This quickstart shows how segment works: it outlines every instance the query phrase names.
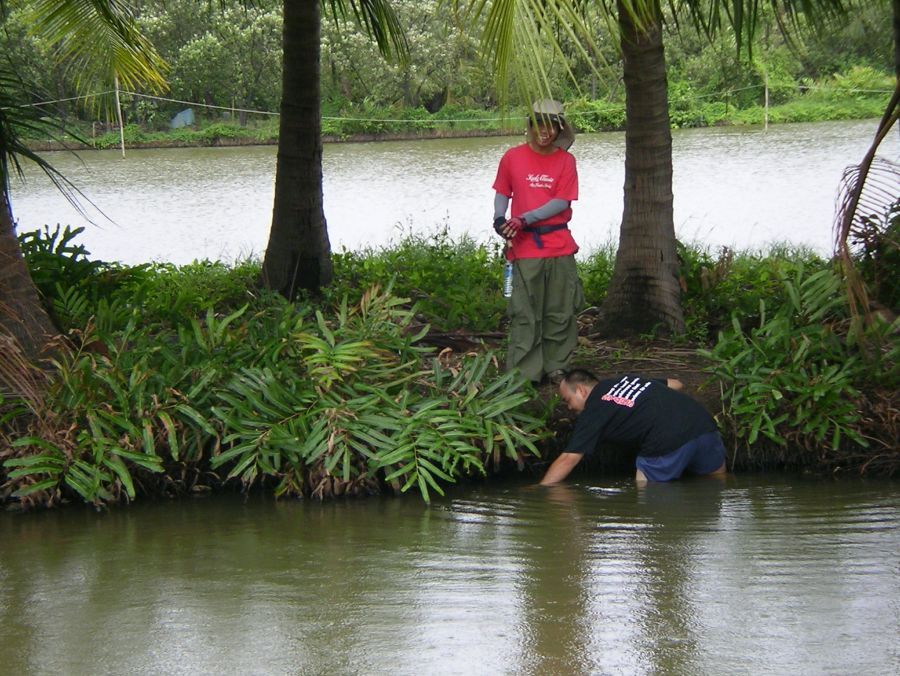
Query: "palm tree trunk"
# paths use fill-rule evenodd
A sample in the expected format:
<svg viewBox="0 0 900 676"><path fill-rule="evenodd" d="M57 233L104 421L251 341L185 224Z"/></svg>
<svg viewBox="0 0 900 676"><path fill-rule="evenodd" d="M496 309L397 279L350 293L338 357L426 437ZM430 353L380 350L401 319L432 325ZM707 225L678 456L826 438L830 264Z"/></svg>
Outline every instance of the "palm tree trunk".
<svg viewBox="0 0 900 676"><path fill-rule="evenodd" d="M892 5L894 52L894 58L895 76L900 82L900 0L893 0Z"/></svg>
<svg viewBox="0 0 900 676"><path fill-rule="evenodd" d="M44 350L51 338L57 336L59 332L54 326L42 305L36 288L29 273L16 236L7 190L0 190L0 336L5 335L12 336L26 355L32 359L40 355Z"/></svg>
<svg viewBox="0 0 900 676"><path fill-rule="evenodd" d="M330 283L332 276L331 252L323 206L322 181L322 152L320 106L320 2L313 0L285 0L283 24L283 85L272 226L263 264L262 278L265 285L292 300L301 288L314 292Z"/></svg>
<svg viewBox="0 0 900 676"><path fill-rule="evenodd" d="M601 332L610 335L626 335L661 330L665 332L682 332L684 325L677 274L677 259L673 217L672 166L672 142L668 109L666 72L659 6L657 1L651 25L644 31L638 30L622 3L618 0L618 19L621 31L626 95L626 131L624 208L615 267L603 308Z"/></svg>

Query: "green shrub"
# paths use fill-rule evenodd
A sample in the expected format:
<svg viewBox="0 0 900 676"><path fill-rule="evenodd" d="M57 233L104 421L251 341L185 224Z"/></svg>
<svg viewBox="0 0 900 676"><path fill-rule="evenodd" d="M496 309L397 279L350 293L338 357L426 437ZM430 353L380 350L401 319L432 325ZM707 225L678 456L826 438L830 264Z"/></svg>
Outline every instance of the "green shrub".
<svg viewBox="0 0 900 676"><path fill-rule="evenodd" d="M617 247L614 242L608 242L590 253L587 258L578 262L578 271L583 287L587 304L593 306L599 306L605 297L609 283L613 272Z"/></svg>
<svg viewBox="0 0 900 676"><path fill-rule="evenodd" d="M22 233L18 239L31 274L46 307L63 331L83 327L99 302L139 305L147 322L168 321L177 323L182 315L193 316L213 307L229 311L263 294L255 286L260 273L260 263L250 260L228 265L221 262L197 261L183 266L161 263L127 266L92 259L84 246L74 241L85 229L57 226L52 230L46 225L43 230Z"/></svg>
<svg viewBox="0 0 900 676"><path fill-rule="evenodd" d="M201 129L199 136L202 140L210 144L214 144L221 139L233 139L247 136L246 130L238 125L230 123L218 122Z"/></svg>
<svg viewBox="0 0 900 676"><path fill-rule="evenodd" d="M566 104L566 117L573 124L575 128L584 133L589 133L603 131L615 131L624 129L625 123L625 108L623 102L613 102L602 100L577 99Z"/></svg>
<svg viewBox="0 0 900 676"><path fill-rule="evenodd" d="M838 328L847 318L847 300L839 278L831 268L810 273L800 270L783 276L782 287L785 301L777 311L768 314L765 304L761 302L759 325L747 331L735 317L731 329L721 332L715 348L701 352L714 363L710 371L723 383L727 418L736 435L745 440L749 451L761 436L785 449L785 461L797 463L805 453L823 455L829 450L838 451L850 444L864 447L869 445L860 430L859 384L865 377L866 369L857 352Z"/></svg>
<svg viewBox="0 0 900 676"><path fill-rule="evenodd" d="M725 247L715 256L707 246L700 243L686 245L679 243L677 248L679 257L679 277L682 288L682 302L685 318L687 335L698 342L706 343L736 320L744 330L759 322L761 302L770 313L777 311L785 302L782 279L786 276L798 273L811 274L828 267L828 263L808 248L788 245L774 245L765 251L754 250L734 251Z"/></svg>
<svg viewBox="0 0 900 676"><path fill-rule="evenodd" d="M407 232L398 243L383 247L353 252L346 251L333 255L335 278L332 293L336 297L347 295L353 301L359 298L362 291L374 283L389 284L396 294L412 298L425 320L440 330L466 329L478 331L496 330L507 305L500 290L503 262L498 242L480 244L466 234L454 239L445 227L430 235Z"/></svg>
<svg viewBox="0 0 900 676"><path fill-rule="evenodd" d="M894 86L894 78L887 73L867 66L853 66L848 71L836 74L811 89L810 97L828 100L835 98L846 101L847 95L859 99L869 99L881 92L885 103Z"/></svg>
<svg viewBox="0 0 900 676"><path fill-rule="evenodd" d="M258 261L248 260L228 264L203 260L180 266L166 263L153 263L142 266L142 274L128 282L125 290L135 302L139 302L148 321L177 323L181 316L197 316L214 307L221 312L229 312L264 295L265 291L256 287L262 269Z"/></svg>
<svg viewBox="0 0 900 676"><path fill-rule="evenodd" d="M874 118L884 113L885 99L873 96L868 98L848 99L834 102L817 100L813 98L801 98L781 105L769 107L769 122L773 124ZM733 117L734 123L745 124L762 124L765 120L765 110L761 105L736 112Z"/></svg>
<svg viewBox="0 0 900 676"><path fill-rule="evenodd" d="M328 313L276 300L253 311L246 305L225 316L210 310L200 317L185 317L177 327L148 323L138 306L125 311L96 307L97 315L82 331L83 348L61 355L29 430L16 440L4 464L10 492L25 505L48 505L75 497L97 506L146 494L176 494L237 483L246 490L255 485L272 486L278 495L310 495L318 497L372 492L389 483L402 492L415 487L426 501L445 484L507 461L522 462L522 453L537 453L534 443L545 421L522 408L534 395L516 374L499 374L496 357L489 352L447 367L416 344L427 328L414 332L405 300L375 290L365 293L356 307L343 303ZM99 334L93 326L117 324L117 330Z"/></svg>
<svg viewBox="0 0 900 676"><path fill-rule="evenodd" d="M52 230L46 225L42 230L20 233L18 240L32 277L45 307L59 328L64 332L74 328L80 328L90 315L93 306L101 302L111 302L119 291L143 278L147 266L127 266L90 259L90 252L82 245L73 242L84 231L84 227L74 228L57 226Z"/></svg>

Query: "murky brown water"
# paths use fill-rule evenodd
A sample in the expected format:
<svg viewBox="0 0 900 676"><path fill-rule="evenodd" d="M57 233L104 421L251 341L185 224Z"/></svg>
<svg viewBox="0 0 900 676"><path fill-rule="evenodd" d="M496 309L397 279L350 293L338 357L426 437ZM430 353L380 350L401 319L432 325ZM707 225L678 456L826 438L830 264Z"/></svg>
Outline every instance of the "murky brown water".
<svg viewBox="0 0 900 676"><path fill-rule="evenodd" d="M900 481L834 481L754 475L636 488L630 480L580 476L577 483L546 490L517 482L460 487L428 508L413 496L324 504L221 497L184 502L143 504L99 514L76 507L51 513L0 516L0 673L17 674L894 674L900 665Z"/></svg>
<svg viewBox="0 0 900 676"><path fill-rule="evenodd" d="M93 209L88 209L100 227L90 226L80 240L97 258L134 264L156 260L183 263L202 258L230 260L264 253L271 223L276 149L267 147L173 149L129 151L124 161L117 150L82 153L83 163L67 153L51 153L48 158L116 223L105 222ZM860 162L874 135L876 120L771 126L768 131L753 127L678 130L673 133L674 217L677 237L687 242L699 240L713 247L761 248L774 241L808 245L826 255L831 250L834 201L844 167ZM493 193L491 189L500 155L521 138L483 138L326 145L323 160L325 213L334 250L386 244L411 229L426 234L446 226L453 235L468 233L479 241L496 240L492 227ZM584 253L617 239L623 206L624 133L580 134L573 148L580 172L580 197L574 208L572 230ZM13 210L23 232L58 223L80 225L87 223L37 170L28 167L29 182L12 184ZM895 159L900 148L896 136L882 145L882 153Z"/></svg>

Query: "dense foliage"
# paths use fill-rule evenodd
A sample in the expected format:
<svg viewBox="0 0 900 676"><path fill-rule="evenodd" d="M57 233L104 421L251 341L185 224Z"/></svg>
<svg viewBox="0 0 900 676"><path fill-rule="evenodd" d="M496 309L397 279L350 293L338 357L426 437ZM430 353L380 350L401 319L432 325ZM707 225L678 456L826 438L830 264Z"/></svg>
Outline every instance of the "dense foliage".
<svg viewBox="0 0 900 676"><path fill-rule="evenodd" d="M873 2L820 38L810 31L788 44L777 27L779 21L766 4L751 59L736 54L733 35L725 32L712 41L674 20L666 37L670 115L674 126L703 126L728 122L761 123L765 83L772 101L771 122L878 116L883 108L887 90L892 89L891 10L888 2ZM496 102L491 73L478 54L479 35L468 30L449 2L438 8L437 0L393 0L410 46L409 61L389 63L380 57L374 43L352 23L326 15L322 25L322 68L323 134L338 137L360 134L435 133L451 130L504 128L503 121L492 121ZM126 122L145 134L166 129L171 118L193 101L199 128L227 121L251 132L204 131L191 141L201 143L235 134L264 140L278 133L270 115L279 109L281 80L281 1L267 0L247 5L186 0L144 0L134 3L141 28L170 66L170 93L164 98L125 95ZM96 119L92 108L77 100L69 64L56 62L49 48L28 31L26 0L7 2L0 47L18 73L45 93L45 100L59 100L59 115L70 121ZM620 59L599 18L595 34L609 64L599 77L571 47L571 65L577 85L557 77L558 97L567 101L576 125L584 131L623 128L624 112ZM141 141L133 127L132 140Z"/></svg>
<svg viewBox="0 0 900 676"><path fill-rule="evenodd" d="M711 371L725 387L727 424L742 444L736 444L752 456L757 448L767 449L773 444L759 444L761 435L782 449L779 461L800 466L812 455L814 465L834 469L859 465L871 469L895 469L900 456L896 443L899 423L895 397L900 380L900 320L887 321L877 314L862 335L870 339L867 345L861 345L853 338L859 334L847 330L849 320L848 301L835 270L827 267L814 272L800 267L792 274L782 274L778 285L784 296L779 306L768 313L765 301L760 300L758 325L746 329L734 316L732 326L721 333L713 349L703 352L712 362Z"/></svg>
<svg viewBox="0 0 900 676"><path fill-rule="evenodd" d="M498 282L504 263L499 244L485 245L465 235L455 241L444 228L429 237L411 231L394 245L339 253L334 256L335 282L329 292L337 297L345 295L354 300L369 286L391 280L394 291L400 295L414 299L424 320L439 330L495 331L499 326L505 310L505 301L499 292Z"/></svg>
<svg viewBox="0 0 900 676"><path fill-rule="evenodd" d="M502 322L501 265L497 249L439 232L429 239L411 234L392 247L336 255L336 283L327 298L295 305L256 289L259 263L122 266L93 260L77 241L78 231L56 228L19 238L36 283L68 343L46 371L36 371L9 351L0 373L0 457L4 462L3 498L24 505L48 505L75 498L97 505L146 495L173 495L229 487L266 487L279 495L323 497L415 488L426 499L448 483L495 468L537 459L549 412L515 376L498 371L498 355L486 348L467 355L438 353L423 340L431 324L444 330L498 331ZM862 334L851 333L846 297L832 263L810 253L782 247L764 253L723 251L716 256L698 244L681 247L684 300L691 333L682 340L702 347L711 373L723 385L723 427L734 439L738 466L780 463L811 468L853 468L892 473L898 468L896 391L900 382L900 323L875 319ZM599 305L614 262L613 247L600 248L578 263L590 305Z"/></svg>
<svg viewBox="0 0 900 676"><path fill-rule="evenodd" d="M389 485L402 492L415 487L426 500L443 485L537 453L536 443L544 426L543 412L528 405L534 395L515 373L499 373L494 353L441 358L420 342L429 327L414 325L408 303L375 285L351 305L345 299L333 305L295 305L243 283L245 269L200 263L178 270L180 280L172 286L169 266L122 267L92 261L72 240L73 233L54 231L22 241L40 287L68 336L69 348L59 350L46 376L26 366L3 369L0 409L6 497L28 504L51 504L77 496L95 506L144 494L176 494L231 485L272 487L277 495L318 497L375 492Z"/></svg>

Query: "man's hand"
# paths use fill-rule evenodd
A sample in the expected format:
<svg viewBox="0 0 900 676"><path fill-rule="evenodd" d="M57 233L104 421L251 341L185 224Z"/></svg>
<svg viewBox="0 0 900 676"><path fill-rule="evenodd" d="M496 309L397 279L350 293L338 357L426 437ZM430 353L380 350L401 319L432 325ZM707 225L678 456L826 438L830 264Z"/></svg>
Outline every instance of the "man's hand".
<svg viewBox="0 0 900 676"><path fill-rule="evenodd" d="M568 452L563 452L555 459L540 482L540 485L546 486L555 484L565 479L574 468L583 458L583 454Z"/></svg>
<svg viewBox="0 0 900 676"><path fill-rule="evenodd" d="M501 216L494 220L494 229L502 238L509 240L513 238L521 228L525 227L526 223L521 217L514 217L504 221Z"/></svg>

